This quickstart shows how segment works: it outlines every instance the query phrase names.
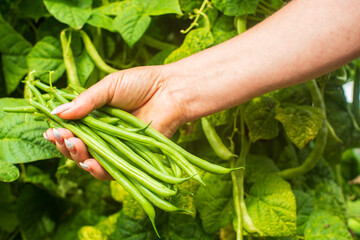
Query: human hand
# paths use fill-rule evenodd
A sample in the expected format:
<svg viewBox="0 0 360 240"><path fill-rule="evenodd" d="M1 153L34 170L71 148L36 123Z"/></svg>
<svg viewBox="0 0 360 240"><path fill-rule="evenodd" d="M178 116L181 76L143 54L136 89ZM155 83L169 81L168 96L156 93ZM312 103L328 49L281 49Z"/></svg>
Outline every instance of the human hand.
<svg viewBox="0 0 360 240"><path fill-rule="evenodd" d="M70 103L58 107L54 111L60 118L67 119L79 119L87 115L92 111L106 104L128 111L146 123L152 121L151 126L166 136L170 138L180 125L186 122L186 118L183 112L183 107L174 93L174 83L168 80L163 66L146 66L120 71L109 75L99 82L81 94ZM44 133L44 137L57 146L58 150L66 157L75 161L81 167L85 170L90 172L95 178L102 180L111 180L111 176L107 173L95 159L91 158L84 143L80 139L75 137L69 130L62 128L56 129L49 129Z"/></svg>

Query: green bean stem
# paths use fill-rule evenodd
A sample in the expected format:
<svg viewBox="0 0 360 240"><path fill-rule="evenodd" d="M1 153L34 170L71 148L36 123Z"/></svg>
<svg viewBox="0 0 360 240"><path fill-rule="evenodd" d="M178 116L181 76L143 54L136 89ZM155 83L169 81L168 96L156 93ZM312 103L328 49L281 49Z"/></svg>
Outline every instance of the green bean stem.
<svg viewBox="0 0 360 240"><path fill-rule="evenodd" d="M106 73L113 73L118 71L120 70L111 67L105 63L97 51L91 40L84 30L80 30L80 34L87 52L98 68Z"/></svg>
<svg viewBox="0 0 360 240"><path fill-rule="evenodd" d="M151 204L140 192L138 188L134 186L134 184L119 171L119 170L107 163L107 161L94 150L92 148L88 148L89 152L119 184L137 201L141 206L149 217L150 220L157 235L159 236L155 223L155 214L156 216L155 210Z"/></svg>
<svg viewBox="0 0 360 240"><path fill-rule="evenodd" d="M231 169L227 168L217 165L213 164L194 155L188 152L154 129L150 126L145 130L145 134L171 147L182 155L187 158L188 161L202 169L211 173L218 174L227 174L236 169ZM146 126L146 124L131 114L127 112L120 109L113 108L113 107L106 106L101 108L101 110L113 116L118 117L123 120L130 123L136 127L142 127Z"/></svg>
<svg viewBox="0 0 360 240"><path fill-rule="evenodd" d="M66 70L69 84L77 85L81 86L80 81L78 76L74 58L72 50L70 44L66 35L66 30L63 30L60 35L60 39L63 53L63 57Z"/></svg>
<svg viewBox="0 0 360 240"><path fill-rule="evenodd" d="M212 127L209 121L204 117L201 120L202 128L206 138L216 155L223 160L230 160L237 156L234 154L226 147L217 133L214 127Z"/></svg>
<svg viewBox="0 0 360 240"><path fill-rule="evenodd" d="M313 101L315 107L319 107L322 111L324 115L324 118L321 129L320 129L313 148L310 154L300 166L293 168L282 170L279 174L282 178L287 179L291 179L302 175L306 173L312 169L317 163L321 157L326 145L327 136L328 130L326 122L326 116L325 105L323 97L319 89L315 80L312 80L306 83L312 97Z"/></svg>

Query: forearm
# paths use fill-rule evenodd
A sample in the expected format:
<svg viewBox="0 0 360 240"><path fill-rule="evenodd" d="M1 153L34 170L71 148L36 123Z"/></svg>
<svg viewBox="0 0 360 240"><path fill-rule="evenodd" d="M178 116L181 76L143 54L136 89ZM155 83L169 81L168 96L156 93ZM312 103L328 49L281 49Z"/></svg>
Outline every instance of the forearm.
<svg viewBox="0 0 360 240"><path fill-rule="evenodd" d="M319 0L313 1L295 0L275 14L246 32L226 42L166 66L167 72L172 89L172 93L184 106L187 120L192 120L242 103L254 97L273 90L301 83L331 71L345 64L360 55L360 2L356 0Z"/></svg>

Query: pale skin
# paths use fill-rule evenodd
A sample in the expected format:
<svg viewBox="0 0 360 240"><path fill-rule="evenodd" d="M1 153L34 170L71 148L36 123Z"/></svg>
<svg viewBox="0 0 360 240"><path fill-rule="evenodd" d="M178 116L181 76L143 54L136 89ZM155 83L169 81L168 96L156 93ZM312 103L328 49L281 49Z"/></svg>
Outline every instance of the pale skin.
<svg viewBox="0 0 360 240"><path fill-rule="evenodd" d="M183 123L238 105L264 93L305 82L329 72L360 56L360 0L294 0L261 23L242 34L228 41L171 64L158 66L141 67L120 71L109 75L83 93L57 115L64 119L78 119L88 114L93 110L106 104L127 110L145 122L152 122L151 126L169 138ZM88 170L95 178L108 181L111 177L87 151L85 144L68 130L59 128L62 137L55 139L52 128L46 131L47 138L54 143L62 154L78 163L84 163L90 168ZM74 150L65 146L64 138L74 144Z"/></svg>

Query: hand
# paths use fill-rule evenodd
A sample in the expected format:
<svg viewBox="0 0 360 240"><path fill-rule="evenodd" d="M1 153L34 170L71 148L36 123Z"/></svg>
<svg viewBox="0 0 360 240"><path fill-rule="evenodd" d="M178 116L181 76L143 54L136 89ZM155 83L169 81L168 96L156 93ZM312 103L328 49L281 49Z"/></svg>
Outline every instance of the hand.
<svg viewBox="0 0 360 240"><path fill-rule="evenodd" d="M128 111L133 114L146 123L152 121L151 126L170 138L180 125L186 122L186 118L183 112L183 107L180 102L175 96L173 88L176 84L169 81L163 66L150 66L148 67L141 67L120 71L109 75L99 82L81 94L70 103L58 107L55 112L60 117L64 119L79 119L87 115L92 111L106 104ZM109 180L113 178L106 172L96 160L91 158L84 143L80 139L75 137L69 130L62 128L56 129L48 129L43 136L56 145L58 149L64 156L77 162L77 164L85 170L90 172L96 178L102 180Z"/></svg>

